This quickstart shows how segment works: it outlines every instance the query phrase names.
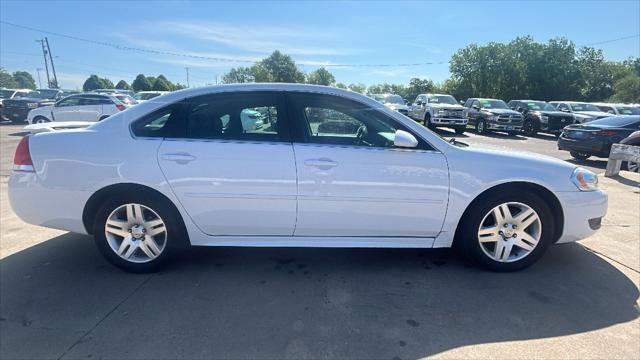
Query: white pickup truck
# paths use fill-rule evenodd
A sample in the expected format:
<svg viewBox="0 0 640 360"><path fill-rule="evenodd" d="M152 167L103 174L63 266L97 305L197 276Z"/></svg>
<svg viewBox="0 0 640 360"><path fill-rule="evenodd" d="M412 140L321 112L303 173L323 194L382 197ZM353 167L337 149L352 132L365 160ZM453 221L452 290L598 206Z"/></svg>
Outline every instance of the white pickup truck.
<svg viewBox="0 0 640 360"><path fill-rule="evenodd" d="M413 104L411 104L408 115L411 118L422 123L427 127L432 129L436 127L446 127L454 129L457 134L461 134L465 131L468 120L463 111L464 109L456 100L453 96L444 94L419 94L416 98Z"/></svg>

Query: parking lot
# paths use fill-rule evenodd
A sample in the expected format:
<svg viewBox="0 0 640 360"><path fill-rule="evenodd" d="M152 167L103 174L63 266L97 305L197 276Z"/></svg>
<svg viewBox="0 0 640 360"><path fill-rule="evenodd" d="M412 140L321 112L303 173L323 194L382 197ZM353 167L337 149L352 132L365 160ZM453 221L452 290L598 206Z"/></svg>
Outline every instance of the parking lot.
<svg viewBox="0 0 640 360"><path fill-rule="evenodd" d="M311 358L412 359L430 356L449 358L638 358L640 351L639 291L640 285L640 176L626 172L613 179L601 177L601 185L609 194L609 213L597 235L584 241L552 247L539 263L518 273L497 274L471 267L450 250L383 249L199 248L185 253L180 260L161 273L140 275L125 273L109 265L96 250L90 237L23 224L9 208L6 189L14 150L21 136L21 126L0 124L0 217L0 358L54 358L58 359L127 358L225 358L238 359ZM531 151L573 162L568 153L557 150L555 137L546 134L533 138L496 134L481 136L471 133L457 135L444 129L438 133L472 144L482 144L510 151ZM596 158L579 164L603 174L606 160Z"/></svg>

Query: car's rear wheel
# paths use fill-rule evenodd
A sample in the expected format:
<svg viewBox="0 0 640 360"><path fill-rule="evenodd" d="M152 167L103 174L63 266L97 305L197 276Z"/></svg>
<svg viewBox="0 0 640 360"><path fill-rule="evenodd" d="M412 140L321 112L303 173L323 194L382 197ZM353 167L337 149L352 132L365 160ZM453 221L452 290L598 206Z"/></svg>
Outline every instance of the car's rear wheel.
<svg viewBox="0 0 640 360"><path fill-rule="evenodd" d="M520 270L536 262L543 254L552 241L554 230L554 219L548 206L540 197L530 193L507 192L477 201L467 213L461 224L458 240L465 255L479 265L490 270L504 272Z"/></svg>
<svg viewBox="0 0 640 360"><path fill-rule="evenodd" d="M36 116L33 120L32 122L38 124L50 122L50 120L45 117L41 116Z"/></svg>
<svg viewBox="0 0 640 360"><path fill-rule="evenodd" d="M591 156L591 154L583 152L575 151L570 151L570 155L574 158L578 160L585 160Z"/></svg>
<svg viewBox="0 0 640 360"><path fill-rule="evenodd" d="M94 227L94 236L97 247L107 260L119 268L132 272L149 272L159 270L185 243L186 235L177 210L156 197L143 194L124 197L116 196L108 199L98 211Z"/></svg>

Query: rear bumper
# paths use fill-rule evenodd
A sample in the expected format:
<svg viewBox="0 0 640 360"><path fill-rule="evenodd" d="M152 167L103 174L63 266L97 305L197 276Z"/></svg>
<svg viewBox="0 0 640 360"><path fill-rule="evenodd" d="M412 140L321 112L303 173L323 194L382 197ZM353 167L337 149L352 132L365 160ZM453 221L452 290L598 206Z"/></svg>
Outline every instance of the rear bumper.
<svg viewBox="0 0 640 360"><path fill-rule="evenodd" d="M43 187L40 183L35 172L29 172L13 171L8 181L8 194L10 205L18 217L25 222L30 224L85 234L87 233L82 222L82 215L84 207L91 193L87 191L75 191L60 189L51 189Z"/></svg>
<svg viewBox="0 0 640 360"><path fill-rule="evenodd" d="M557 192L556 194L562 206L564 215L564 222L563 233L556 243L563 243L577 241L588 237L592 235L599 229L601 219L607 214L608 198L607 194L602 191L594 191L588 192L576 191L574 192Z"/></svg>
<svg viewBox="0 0 640 360"><path fill-rule="evenodd" d="M604 157L608 157L611 148L611 144L601 141L591 139L587 140L582 140L570 139L562 135L558 140L558 149L568 151L577 151L587 153L598 156Z"/></svg>

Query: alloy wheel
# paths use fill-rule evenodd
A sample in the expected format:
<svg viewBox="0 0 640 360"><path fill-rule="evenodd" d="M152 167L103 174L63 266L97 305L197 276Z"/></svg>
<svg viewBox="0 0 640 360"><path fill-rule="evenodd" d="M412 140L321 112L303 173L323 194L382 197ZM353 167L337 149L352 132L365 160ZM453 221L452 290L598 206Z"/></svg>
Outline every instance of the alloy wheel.
<svg viewBox="0 0 640 360"><path fill-rule="evenodd" d="M476 129L478 134L480 134L484 133L484 121L481 120L477 122Z"/></svg>
<svg viewBox="0 0 640 360"><path fill-rule="evenodd" d="M166 246L167 242L167 232L165 223L159 215L149 207L139 204L131 203L120 206L111 212L105 224L105 236L110 247L118 256L127 261L137 263L143 263L151 261L157 258L162 253Z"/></svg>
<svg viewBox="0 0 640 360"><path fill-rule="evenodd" d="M479 226L477 239L484 254L493 260L499 262L512 262L520 260L532 253L540 241L542 233L542 225L539 215L532 208L525 204L517 202L508 202L496 206L485 215Z"/></svg>
<svg viewBox="0 0 640 360"><path fill-rule="evenodd" d="M640 163L628 161L627 164L627 169L628 171L637 173L640 172Z"/></svg>

